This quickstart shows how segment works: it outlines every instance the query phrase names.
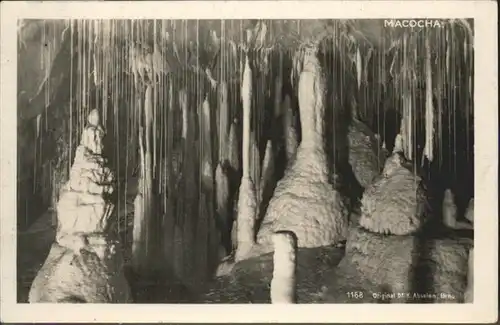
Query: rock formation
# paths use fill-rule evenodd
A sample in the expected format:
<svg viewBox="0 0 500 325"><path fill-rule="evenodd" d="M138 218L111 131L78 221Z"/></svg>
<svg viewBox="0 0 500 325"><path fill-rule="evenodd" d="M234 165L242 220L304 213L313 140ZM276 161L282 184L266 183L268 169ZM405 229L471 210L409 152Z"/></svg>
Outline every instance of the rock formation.
<svg viewBox="0 0 500 325"><path fill-rule="evenodd" d="M446 227L453 229L472 229L472 227L469 223L457 220L458 213L458 209L455 203L454 195L450 189L446 189L444 193L443 204L442 208L443 222Z"/></svg>
<svg viewBox="0 0 500 325"><path fill-rule="evenodd" d="M324 146L324 126L326 85L324 75L316 54L317 49L313 48L308 50L305 55L299 82L299 105L302 135L302 139L293 162L277 185L257 237L257 244L268 248L272 233L279 231L291 231L297 236L298 246L310 248L333 245L345 240L347 229L347 219L348 213L344 197L329 184L329 174Z"/></svg>
<svg viewBox="0 0 500 325"><path fill-rule="evenodd" d="M238 208L236 230L237 244L235 254L235 260L238 261L246 258L255 245L255 228L258 210L257 201L257 194L255 184L255 180L251 172L251 132L250 126L251 112L252 86L252 71L249 64L248 54L246 57L242 83L241 92L243 107L243 136L242 147L243 173L239 189Z"/></svg>
<svg viewBox="0 0 500 325"><path fill-rule="evenodd" d="M473 224L474 222L474 198L472 198L469 202L468 206L465 213L465 219L466 219Z"/></svg>
<svg viewBox="0 0 500 325"><path fill-rule="evenodd" d="M347 242L345 256L336 269L326 276L328 289L322 301L328 303L359 303L394 302L419 303L424 302L452 303L463 302L466 283L468 249L471 243L457 238L439 238L427 236L422 230L431 211L427 202L427 192L423 182L408 169L405 159L400 152L395 152L387 160L382 174L365 192L362 199L361 215L358 226L351 229ZM350 295L357 292L363 295Z"/></svg>
<svg viewBox="0 0 500 325"><path fill-rule="evenodd" d="M81 142L77 149L69 180L62 188L57 207L58 227L55 240L47 258L32 284L29 296L30 303L51 302L122 303L128 302L130 298L130 289L123 273L119 243L108 228L109 220L115 205L109 200L113 189L114 175L106 165L106 160L102 155L104 131L99 123L99 116L97 110L93 110L88 117L87 124L82 134Z"/></svg>
<svg viewBox="0 0 500 325"><path fill-rule="evenodd" d="M296 287L296 239L293 233L280 232L273 235L274 254L273 259L273 277L271 281L271 299L272 303L295 303L296 295L295 289Z"/></svg>

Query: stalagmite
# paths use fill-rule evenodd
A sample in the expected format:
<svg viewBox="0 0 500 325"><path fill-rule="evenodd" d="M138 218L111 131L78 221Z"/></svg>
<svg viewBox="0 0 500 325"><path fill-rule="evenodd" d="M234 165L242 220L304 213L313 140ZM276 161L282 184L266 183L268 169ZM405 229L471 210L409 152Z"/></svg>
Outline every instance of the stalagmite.
<svg viewBox="0 0 500 325"><path fill-rule="evenodd" d="M125 303L130 301L130 291L123 273L119 243L107 229L114 206L108 197L113 191L114 174L106 167L107 161L102 155L102 139L105 133L100 125L97 111L93 110L90 114L74 159L69 181L63 186L57 207L58 225L55 241L44 264L38 273L31 287L29 298L30 303L67 301L75 297L88 303Z"/></svg>
<svg viewBox="0 0 500 325"><path fill-rule="evenodd" d="M297 244L293 233L281 232L273 234L272 239L274 248L273 267L273 277L271 281L271 299L272 303L295 303L296 301L295 293L296 279L296 250Z"/></svg>
<svg viewBox="0 0 500 325"><path fill-rule="evenodd" d="M265 252L269 247L272 233L276 231L293 231L297 237L299 247L317 247L331 245L339 243L345 239L347 230L347 210L344 199L329 183L328 176L327 160L323 143L326 85L325 77L321 68L314 48L306 53L304 60L304 67L299 79L299 104L302 134L302 140L297 150L296 158L277 185L257 237L259 244Z"/></svg>
<svg viewBox="0 0 500 325"><path fill-rule="evenodd" d="M469 202L468 206L465 213L465 218L470 222L473 224L474 222L474 198L472 198Z"/></svg>
<svg viewBox="0 0 500 325"><path fill-rule="evenodd" d="M464 242L459 239L428 237L421 231L426 223L431 212L427 197L426 188L421 179L408 169L404 156L397 150L386 162L383 172L363 193L361 215L358 226L351 229L347 241L345 256L334 271L326 277L328 289L322 302L331 303L371 303L383 301L380 296L370 294L354 299L344 293L349 292L377 292L396 295L390 299L390 303L416 303L428 301L443 303L456 303L458 297L462 297L466 287L467 258L470 242ZM443 299L439 296L442 291L457 299ZM411 296L397 296L401 292L411 292Z"/></svg>
<svg viewBox="0 0 500 325"><path fill-rule="evenodd" d="M250 139L251 135L250 124L251 112L252 84L252 73L249 64L249 60L247 55L244 69L242 87L241 91L243 106L243 146L242 150L243 156L243 174L239 190L237 225L237 245L235 257L236 261L240 260L246 256L252 248L255 242L255 226L257 210L257 202L255 185L251 177L250 164L251 144Z"/></svg>
<svg viewBox="0 0 500 325"><path fill-rule="evenodd" d="M456 207L454 196L451 190L447 189L444 193L443 204L442 208L443 222L445 226L454 229L472 229L471 225L465 222L457 221L458 212L457 205Z"/></svg>
<svg viewBox="0 0 500 325"><path fill-rule="evenodd" d="M403 137L401 134L397 134L395 139L393 151L393 155L395 153L401 152L400 153L404 152L404 148Z"/></svg>
<svg viewBox="0 0 500 325"><path fill-rule="evenodd" d="M474 301L474 247L469 250L468 264L467 281L467 288L464 295L464 302L467 303L473 303Z"/></svg>

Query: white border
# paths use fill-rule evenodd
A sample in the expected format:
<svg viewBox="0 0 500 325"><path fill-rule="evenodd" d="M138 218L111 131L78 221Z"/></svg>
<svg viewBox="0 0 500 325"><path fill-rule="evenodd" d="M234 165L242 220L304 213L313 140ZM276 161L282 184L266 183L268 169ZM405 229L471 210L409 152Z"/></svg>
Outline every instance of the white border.
<svg viewBox="0 0 500 325"><path fill-rule="evenodd" d="M1 107L0 111L1 171L0 205L1 255L1 322L8 322L177 322L333 322L337 323L380 322L494 322L497 318L497 296L498 190L498 146L494 143L498 140L497 47L497 2L479 1L294 1L264 1L142 2L76 2L59 1L55 2L1 2ZM16 23L17 18L177 18L193 19L298 18L405 18L475 18L475 130L479 130L475 136L475 210L476 218L475 303L467 305L297 305L288 306L266 305L69 305L60 306L49 304L43 305L16 304L15 245L16 217L16 145L16 72L17 68Z"/></svg>

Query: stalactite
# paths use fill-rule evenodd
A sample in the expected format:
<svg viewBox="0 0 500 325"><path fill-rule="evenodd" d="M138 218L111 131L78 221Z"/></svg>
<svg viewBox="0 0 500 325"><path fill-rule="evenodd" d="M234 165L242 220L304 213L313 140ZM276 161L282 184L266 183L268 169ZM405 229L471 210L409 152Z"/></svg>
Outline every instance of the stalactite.
<svg viewBox="0 0 500 325"><path fill-rule="evenodd" d="M251 143L251 114L252 84L252 73L250 68L248 56L247 55L245 62L244 70L243 79L241 90L242 101L243 109L243 140L242 149L243 171L244 177L251 177L250 171L251 171L250 161L251 161L250 153Z"/></svg>
<svg viewBox="0 0 500 325"><path fill-rule="evenodd" d="M443 41L441 37L441 32L438 32L436 38L436 43L440 45L437 50L437 54L436 81L435 85L436 89L437 109L437 129L438 151L438 163L440 169L443 162L443 125L443 116L442 98L444 83L445 82L442 77L444 72L442 61L442 47L441 45Z"/></svg>
<svg viewBox="0 0 500 325"><path fill-rule="evenodd" d="M157 118L158 100L157 96L158 90L158 84L156 78L161 72L156 70L161 67L154 65L154 59L151 59L151 77L154 79L150 81L153 83L153 112L152 116L153 122L152 120L153 130L153 149L152 153L153 157L153 177L157 178L156 174L157 166ZM154 37L153 44L153 55L150 56L154 58L154 54L159 52L157 45L157 34L156 21L153 21L153 33Z"/></svg>
<svg viewBox="0 0 500 325"><path fill-rule="evenodd" d="M212 190L213 186L213 172L212 149L210 124L210 108L209 103L206 97L202 104L200 124L201 133L201 137L200 141L201 145L201 162L202 174L203 178L202 182L205 188Z"/></svg>
<svg viewBox="0 0 500 325"><path fill-rule="evenodd" d="M356 50L356 65L357 83L358 89L362 88L361 87L362 75L363 69L361 55L359 47Z"/></svg>
<svg viewBox="0 0 500 325"><path fill-rule="evenodd" d="M109 43L109 29L110 21L104 21L103 23L102 54L103 52L102 67L102 84L103 82L102 91L102 101L103 121L104 125L107 125L108 115L108 97L109 93L108 88L108 70L110 65L109 58L110 54ZM136 102L134 100L134 105Z"/></svg>
<svg viewBox="0 0 500 325"><path fill-rule="evenodd" d="M275 79L275 87L274 110L274 119L276 119L280 116L282 115L282 105L283 93L282 95L283 87L283 55L282 51L280 51L278 60L279 60L278 66L278 70L277 75Z"/></svg>
<svg viewBox="0 0 500 325"><path fill-rule="evenodd" d="M404 151L405 155L407 159L412 160L413 158L413 140L412 138L413 132L412 128L413 124L413 109L412 105L413 95L411 91L410 81L409 83L410 76L408 76L409 63L408 60L407 35L405 34L403 41L403 67L402 65L403 73L402 80L403 84L402 88L403 110L401 125L401 134L403 139Z"/></svg>
<svg viewBox="0 0 500 325"><path fill-rule="evenodd" d="M223 162L228 159L229 155L228 148L228 141L229 121L230 111L229 113L228 92L228 88L227 84L224 80L219 84L218 95L218 103L219 125L219 161Z"/></svg>
<svg viewBox="0 0 500 325"><path fill-rule="evenodd" d="M175 213L174 206L176 198L174 194L175 189L174 186L174 173L172 168L174 135L174 107L175 103L174 98L174 88L173 84L174 80L171 76L168 80L167 97L168 108L166 112L166 127L165 138L166 148L165 152L167 184L167 195L165 196L165 219L163 235L163 247L166 260L171 261L175 265L175 261L173 257L175 246L174 238L176 230L175 225L176 219L174 213Z"/></svg>
<svg viewBox="0 0 500 325"><path fill-rule="evenodd" d="M453 152L452 150L453 172L454 178L456 179L458 175L457 166L457 117L459 113L456 110L458 105L457 100L457 71L460 71L460 69L457 65L457 61L456 59L457 55L453 55L451 58L451 62L452 68L451 72L452 78L452 101L451 106L453 109L453 126L452 124L453 132ZM456 47L455 41L451 41L451 53L460 53ZM450 28L451 30L451 36L452 40L457 40L457 35L454 28Z"/></svg>
<svg viewBox="0 0 500 325"><path fill-rule="evenodd" d="M153 90L151 85L148 85L145 92L144 109L144 120L145 128L144 126L145 150L145 155L144 159L145 163L144 188L143 197L144 195L144 216L146 227L145 231L146 237L146 255L149 264L151 258L150 254L151 250L150 243L150 238L152 229L149 228L153 217L152 213L153 201L153 186L152 153L151 137L153 125L152 124L152 109L153 111L152 94Z"/></svg>
<svg viewBox="0 0 500 325"><path fill-rule="evenodd" d="M429 38L427 37L425 42L426 52L425 66L426 66L425 72L426 76L426 98L425 129L426 139L425 143L424 152L422 156L422 166L424 161L424 157L427 157L428 161L431 162L433 161L434 133L434 116L433 93L432 75L431 62L431 54Z"/></svg>
<svg viewBox="0 0 500 325"><path fill-rule="evenodd" d="M144 262L144 234L145 218L144 214L145 210L144 202L145 180L144 178L146 173L145 157L143 139L143 131L141 127L138 135L139 141L140 169L140 174L139 178L137 194L134 201L134 212L133 233L132 256L132 264L135 271L140 272Z"/></svg>

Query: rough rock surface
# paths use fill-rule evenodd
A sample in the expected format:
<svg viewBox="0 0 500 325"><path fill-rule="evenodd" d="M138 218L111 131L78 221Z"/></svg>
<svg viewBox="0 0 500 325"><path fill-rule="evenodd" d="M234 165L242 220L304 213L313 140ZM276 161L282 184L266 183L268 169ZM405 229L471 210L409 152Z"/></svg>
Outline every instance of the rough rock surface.
<svg viewBox="0 0 500 325"><path fill-rule="evenodd" d="M400 235L404 235L415 232L420 229L430 211L426 195L427 190L423 181L404 165L406 165L405 158L399 153L394 153L386 162L384 167L383 174L370 186L365 191L361 201L362 205L361 210L362 214L359 222L362 227L372 230L377 233Z"/></svg>
<svg viewBox="0 0 500 325"><path fill-rule="evenodd" d="M362 212L358 226L351 229L347 241L345 256L329 277L328 290L321 301L328 303L379 303L396 302L417 303L428 302L451 303L463 302L466 283L468 252L471 243L469 239L428 236L422 230L428 213L425 186L419 185L420 180L404 166L404 158L400 153L396 153L387 160L382 176L366 190L362 202Z"/></svg>
<svg viewBox="0 0 500 325"><path fill-rule="evenodd" d="M421 238L409 235L403 236L378 234L359 227L351 230L347 243L345 256L328 278L328 290L323 300L326 303L371 303L382 302L417 303L428 302L451 303L463 302L466 285L468 250L471 243L466 240L460 240L452 238ZM347 293L363 292L363 298L357 298ZM410 294L410 296L397 297L398 293ZM385 294L385 297L377 296L372 294Z"/></svg>
<svg viewBox="0 0 500 325"><path fill-rule="evenodd" d="M55 241L44 264L33 281L29 296L30 303L45 302L68 302L83 301L89 303L124 303L129 301L130 290L122 269L122 258L120 254L119 243L107 228L114 206L109 197L113 190L114 176L106 165L106 160L102 155L102 140L105 132L100 126L97 111L93 110L89 115L88 124L83 132L80 145L76 151L74 163L70 172L70 178L61 191L57 208L58 226Z"/></svg>

